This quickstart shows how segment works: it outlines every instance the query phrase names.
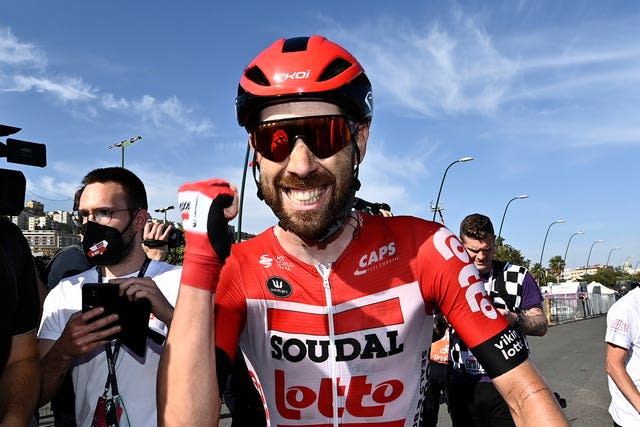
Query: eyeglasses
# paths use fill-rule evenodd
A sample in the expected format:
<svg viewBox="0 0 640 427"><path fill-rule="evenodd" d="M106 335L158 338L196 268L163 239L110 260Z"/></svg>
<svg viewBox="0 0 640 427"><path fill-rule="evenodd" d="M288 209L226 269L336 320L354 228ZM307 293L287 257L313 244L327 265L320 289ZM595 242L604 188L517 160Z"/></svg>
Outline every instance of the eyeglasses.
<svg viewBox="0 0 640 427"><path fill-rule="evenodd" d="M89 211L90 210L77 210L72 212L72 216L74 221L80 227L91 214L96 222L103 225L109 224L112 219L113 214L117 212L126 211L132 210L128 208L121 209L100 208Z"/></svg>
<svg viewBox="0 0 640 427"><path fill-rule="evenodd" d="M333 156L349 144L357 131L357 124L350 121L344 116L318 116L263 122L259 124L250 133L254 149L267 159L276 162L282 162L289 156L297 139L302 139L316 157L323 159Z"/></svg>

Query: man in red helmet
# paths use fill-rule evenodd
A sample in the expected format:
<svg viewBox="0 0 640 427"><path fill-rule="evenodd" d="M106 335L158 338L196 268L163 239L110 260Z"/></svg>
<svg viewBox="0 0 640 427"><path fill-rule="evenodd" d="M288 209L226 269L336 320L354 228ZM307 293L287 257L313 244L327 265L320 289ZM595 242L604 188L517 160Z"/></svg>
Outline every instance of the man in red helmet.
<svg viewBox="0 0 640 427"><path fill-rule="evenodd" d="M439 224L408 216L380 217L351 210L359 186L358 168L365 154L373 108L371 85L359 62L343 48L321 36L280 39L256 57L243 73L236 102L239 123L246 128L255 153L254 172L260 198L264 199L280 222L253 239L231 247L225 224L238 211L233 188L220 179L183 185L179 196L187 242L181 289L160 370L158 397L161 425L217 425L220 407L218 382L222 383L239 346L252 379L264 403L268 423L273 426L410 426L419 425L433 321L433 310L437 305L481 360L521 425L568 425L550 390L529 360L524 344L488 300L477 270L455 235Z"/></svg>

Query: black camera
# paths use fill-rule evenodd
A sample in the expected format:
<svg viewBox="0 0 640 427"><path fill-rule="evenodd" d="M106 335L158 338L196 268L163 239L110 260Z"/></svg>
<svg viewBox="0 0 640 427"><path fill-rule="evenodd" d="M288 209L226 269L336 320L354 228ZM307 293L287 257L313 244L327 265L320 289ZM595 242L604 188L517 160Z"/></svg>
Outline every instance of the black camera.
<svg viewBox="0 0 640 427"><path fill-rule="evenodd" d="M150 248L158 248L167 245L169 249L180 247L185 245L184 231L178 228L174 224L174 227L171 232L166 241L165 240L145 239L143 242L143 244Z"/></svg>
<svg viewBox="0 0 640 427"><path fill-rule="evenodd" d="M175 248L180 247L185 245L184 231L176 226L175 225L168 239L168 248Z"/></svg>
<svg viewBox="0 0 640 427"><path fill-rule="evenodd" d="M22 211L24 207L24 203L26 187L26 180L22 172L13 170L4 169L0 169L0 215L19 215ZM46 167L46 146L43 144L8 138L5 144L0 141L0 157L6 157L8 162L31 166ZM0 137L11 135L21 130L20 128L0 124Z"/></svg>

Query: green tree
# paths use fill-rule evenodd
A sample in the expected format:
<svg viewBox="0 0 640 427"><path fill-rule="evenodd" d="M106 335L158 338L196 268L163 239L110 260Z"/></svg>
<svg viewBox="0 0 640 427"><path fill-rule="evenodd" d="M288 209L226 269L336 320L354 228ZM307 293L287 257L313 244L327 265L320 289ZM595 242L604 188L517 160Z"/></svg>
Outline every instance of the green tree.
<svg viewBox="0 0 640 427"><path fill-rule="evenodd" d="M544 272L540 263L535 263L529 270L532 275L536 280L539 286L545 283L544 280Z"/></svg>
<svg viewBox="0 0 640 427"><path fill-rule="evenodd" d="M598 268L595 274L591 275L585 275L582 280L588 283L595 281L609 287L613 287L614 284L618 281L633 280L633 276L625 272L618 268L614 268L610 266Z"/></svg>
<svg viewBox="0 0 640 427"><path fill-rule="evenodd" d="M521 252L510 245L504 244L504 240L500 237L496 242L495 253L494 258L501 261L505 262L509 262L518 265L523 266L528 268L530 264L529 260L525 259Z"/></svg>
<svg viewBox="0 0 640 427"><path fill-rule="evenodd" d="M557 281L557 278L561 277L563 271L565 267L565 262L560 255L556 255L549 260L549 268L550 272L554 275L553 281ZM547 276L548 280L551 281L551 276Z"/></svg>
<svg viewBox="0 0 640 427"><path fill-rule="evenodd" d="M184 246L180 246L178 247L169 249L166 257L165 262L176 265L181 265L183 264L184 252Z"/></svg>

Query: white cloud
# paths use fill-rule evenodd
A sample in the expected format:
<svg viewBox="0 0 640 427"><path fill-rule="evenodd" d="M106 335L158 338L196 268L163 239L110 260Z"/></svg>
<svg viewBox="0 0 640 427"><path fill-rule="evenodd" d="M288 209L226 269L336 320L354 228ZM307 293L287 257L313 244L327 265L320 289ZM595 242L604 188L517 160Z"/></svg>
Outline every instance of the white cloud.
<svg viewBox="0 0 640 427"><path fill-rule="evenodd" d="M18 40L9 29L0 27L0 65L7 64L13 68L3 67L0 73L0 92L25 92L32 91L49 94L63 102L86 102L81 112L73 107L68 113L75 115L82 114L94 118L105 111L121 113L153 125L157 129L175 128L180 133L186 133L194 135L212 135L213 125L210 120L197 118L193 111L182 103L175 95L163 100L159 100L148 94L135 99L129 99L95 89L79 77L59 76L51 77L51 71L46 68L47 62L44 52L32 45ZM30 72L36 66L37 73Z"/></svg>
<svg viewBox="0 0 640 427"><path fill-rule="evenodd" d="M385 18L361 21L359 26L343 26L326 18L326 36L348 47L363 64L372 80L379 108L394 109L398 115L424 116L438 120L461 116L478 117L491 127L490 134L525 136L517 141L528 144L526 136L540 138L541 143L557 146L570 146L604 143L637 144L637 104L640 99L640 48L630 42L638 29L623 21L593 22L570 28L547 26L534 32L521 30L515 22L510 33L500 32L491 22L493 11L478 17L454 9L448 16L439 15L432 21L418 24Z"/></svg>
<svg viewBox="0 0 640 427"><path fill-rule="evenodd" d="M508 91L517 68L516 63L501 53L494 47L490 36L469 18L458 17L458 33L443 30L436 22L420 28L383 21L353 29L333 31L340 40L347 40L345 44L352 47L374 81L375 87L391 96L392 100L416 113L427 116L474 112L484 114L492 113L499 108L504 96ZM379 36L374 39L364 36L373 32Z"/></svg>
<svg viewBox="0 0 640 427"><path fill-rule="evenodd" d="M11 65L16 66L16 65L40 68L44 67L47 62L46 57L42 51L33 45L19 41L13 34L9 28L4 27L0 27L0 64Z"/></svg>
<svg viewBox="0 0 640 427"><path fill-rule="evenodd" d="M32 90L39 92L44 92L52 94L62 101L81 101L95 99L96 97L93 89L78 78L70 78L66 77L57 81L47 78L41 78L32 76L16 75L13 78L14 86L0 89L7 92L24 92Z"/></svg>
<svg viewBox="0 0 640 427"><path fill-rule="evenodd" d="M173 124L185 129L186 132L197 135L210 135L213 129L213 125L208 119L194 119L192 110L184 105L177 97L173 96L161 101L160 101L149 95L145 95L138 99L130 100L123 98L117 98L111 94L105 94L102 98L101 103L104 108L111 111L118 111L122 113L132 113L136 114L144 120L152 122L156 128L164 128L169 124Z"/></svg>

